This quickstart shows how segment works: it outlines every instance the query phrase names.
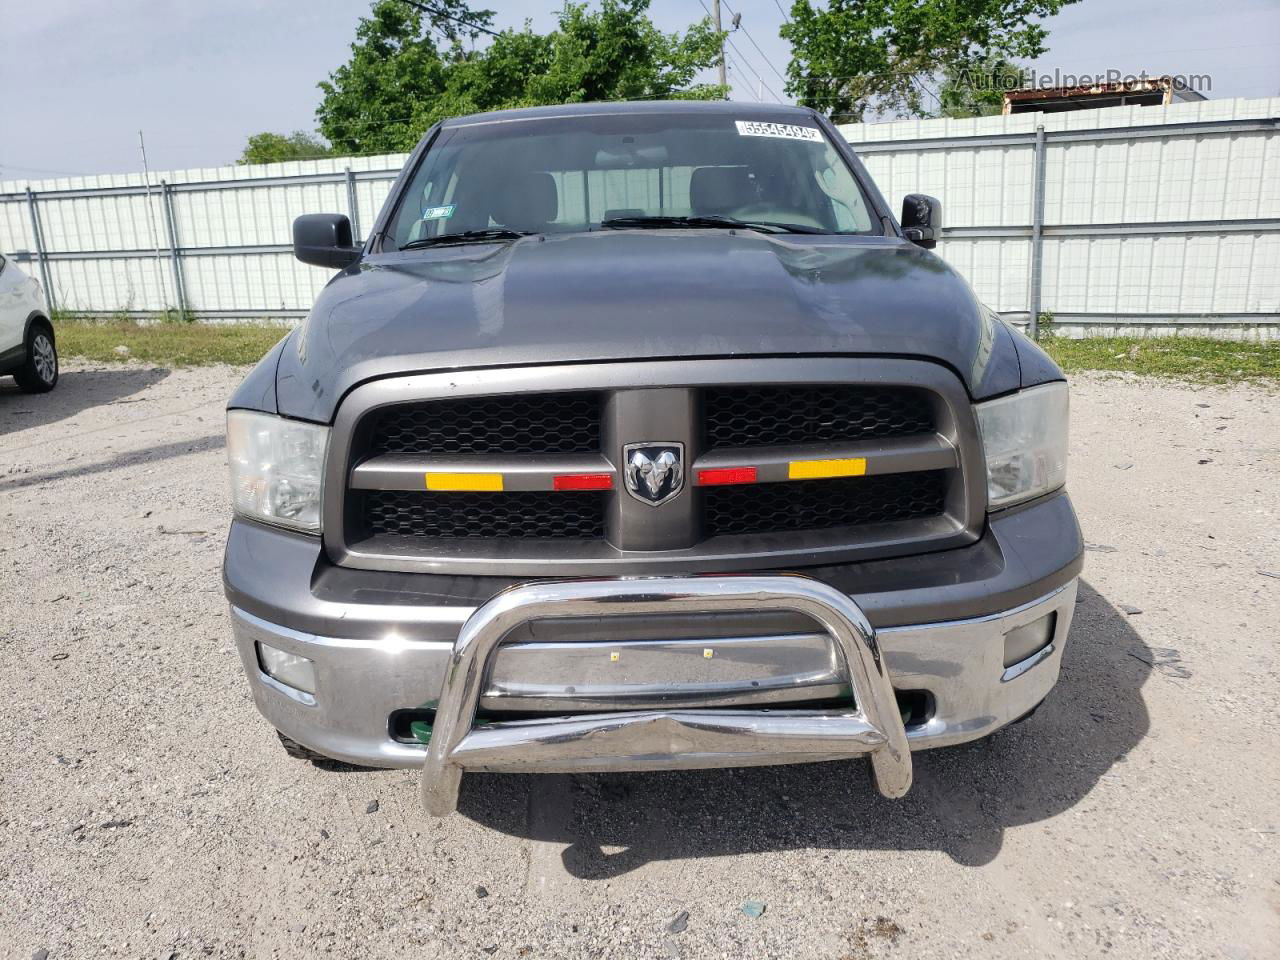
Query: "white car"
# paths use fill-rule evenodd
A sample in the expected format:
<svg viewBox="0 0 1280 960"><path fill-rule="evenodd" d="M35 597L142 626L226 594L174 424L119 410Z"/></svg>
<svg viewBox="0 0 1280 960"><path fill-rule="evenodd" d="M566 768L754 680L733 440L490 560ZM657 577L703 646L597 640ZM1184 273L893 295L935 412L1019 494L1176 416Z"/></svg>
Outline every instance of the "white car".
<svg viewBox="0 0 1280 960"><path fill-rule="evenodd" d="M26 275L10 260L0 254L0 376L12 375L21 390L33 393L50 391L57 384L59 370L54 331L42 290L38 282Z"/></svg>

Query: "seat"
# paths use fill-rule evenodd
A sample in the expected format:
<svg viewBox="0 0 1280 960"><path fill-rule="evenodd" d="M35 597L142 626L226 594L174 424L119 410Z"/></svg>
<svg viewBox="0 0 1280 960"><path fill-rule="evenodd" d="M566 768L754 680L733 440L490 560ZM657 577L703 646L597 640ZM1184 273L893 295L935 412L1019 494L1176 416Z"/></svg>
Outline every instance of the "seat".
<svg viewBox="0 0 1280 960"><path fill-rule="evenodd" d="M558 212L558 192L553 175L545 172L528 172L511 178L496 191L492 201L491 215L495 222L508 229L541 232L556 219Z"/></svg>
<svg viewBox="0 0 1280 960"><path fill-rule="evenodd" d="M693 214L701 216L723 216L755 202L756 191L754 182L748 167L700 167L693 171L690 182L690 204Z"/></svg>

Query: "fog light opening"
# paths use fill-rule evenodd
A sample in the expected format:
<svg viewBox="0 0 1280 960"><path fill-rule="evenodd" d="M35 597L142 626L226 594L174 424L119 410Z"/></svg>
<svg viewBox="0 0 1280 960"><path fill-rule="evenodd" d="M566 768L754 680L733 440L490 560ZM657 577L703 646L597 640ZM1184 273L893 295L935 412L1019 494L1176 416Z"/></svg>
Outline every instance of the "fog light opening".
<svg viewBox="0 0 1280 960"><path fill-rule="evenodd" d="M265 674L283 685L307 694L314 695L316 691L314 664L310 659L281 650L259 641L256 645L260 668Z"/></svg>
<svg viewBox="0 0 1280 960"><path fill-rule="evenodd" d="M1020 664L1039 653L1051 644L1054 636L1057 612L1052 612L1036 620L1010 631L1005 636L1003 667L1007 668Z"/></svg>
<svg viewBox="0 0 1280 960"><path fill-rule="evenodd" d="M894 690L903 725L908 729L918 728L928 723L936 711L934 696L928 691L924 690Z"/></svg>

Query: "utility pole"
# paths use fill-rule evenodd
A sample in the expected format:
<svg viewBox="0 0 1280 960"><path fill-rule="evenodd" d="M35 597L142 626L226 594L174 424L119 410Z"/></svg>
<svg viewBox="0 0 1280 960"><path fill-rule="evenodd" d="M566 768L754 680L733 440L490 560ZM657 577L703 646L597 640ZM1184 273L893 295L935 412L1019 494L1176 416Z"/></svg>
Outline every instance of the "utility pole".
<svg viewBox="0 0 1280 960"><path fill-rule="evenodd" d="M723 87L727 87L727 79L724 43L723 38L720 43L720 54L718 68L719 84ZM714 29L720 34L722 30L721 21L721 7L720 0L712 0L712 14L714 25Z"/></svg>

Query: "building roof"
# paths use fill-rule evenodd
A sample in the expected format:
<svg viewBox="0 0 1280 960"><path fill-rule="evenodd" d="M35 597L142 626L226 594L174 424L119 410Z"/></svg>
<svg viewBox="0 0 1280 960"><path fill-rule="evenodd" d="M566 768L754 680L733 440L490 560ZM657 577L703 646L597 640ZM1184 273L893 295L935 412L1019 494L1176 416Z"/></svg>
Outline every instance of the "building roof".
<svg viewBox="0 0 1280 960"><path fill-rule="evenodd" d="M1051 111L1131 104L1165 104L1208 99L1204 95L1190 88L1181 77L1144 75L1112 82L1027 88L1004 92L1004 114L1043 110Z"/></svg>

